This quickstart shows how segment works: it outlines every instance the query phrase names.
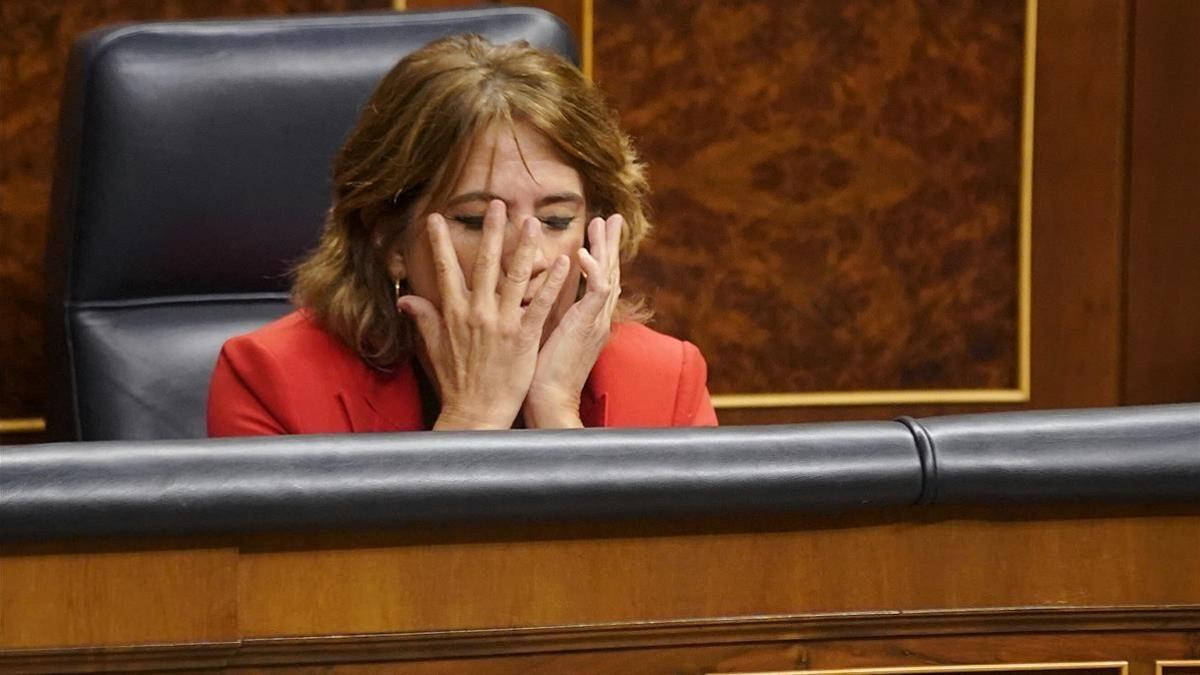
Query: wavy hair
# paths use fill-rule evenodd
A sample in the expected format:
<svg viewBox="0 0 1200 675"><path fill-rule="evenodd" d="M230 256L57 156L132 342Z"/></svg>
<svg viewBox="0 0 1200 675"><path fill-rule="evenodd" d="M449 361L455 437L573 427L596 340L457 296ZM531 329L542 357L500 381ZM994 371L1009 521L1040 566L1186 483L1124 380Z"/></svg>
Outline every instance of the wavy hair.
<svg viewBox="0 0 1200 675"><path fill-rule="evenodd" d="M376 369L387 370L412 354L416 330L414 322L395 309L387 256L416 216L415 207L424 197L437 204L453 189L476 135L494 122L526 122L546 136L581 176L590 217L619 213L626 219L620 246L622 261L631 260L649 229L644 201L648 188L643 164L600 93L569 61L521 42L496 45L475 34L439 39L401 59L381 81L334 162L332 202L318 247L294 269L293 300ZM650 315L640 300L620 299L615 319L643 321Z"/></svg>

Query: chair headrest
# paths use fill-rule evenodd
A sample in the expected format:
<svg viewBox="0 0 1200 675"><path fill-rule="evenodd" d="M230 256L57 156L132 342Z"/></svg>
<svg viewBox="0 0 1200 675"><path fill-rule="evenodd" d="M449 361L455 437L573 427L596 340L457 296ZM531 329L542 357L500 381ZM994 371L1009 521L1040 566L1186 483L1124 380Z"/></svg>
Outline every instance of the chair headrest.
<svg viewBox="0 0 1200 675"><path fill-rule="evenodd" d="M66 86L56 199L59 242L50 260L68 266L65 298L75 302L277 291L287 288L287 269L316 242L330 198L330 163L375 85L398 59L440 36L478 32L494 42L521 40L575 58L569 30L550 13L525 8L489 8L446 12L328 15L311 17L138 24L100 30L87 35L74 48Z"/></svg>

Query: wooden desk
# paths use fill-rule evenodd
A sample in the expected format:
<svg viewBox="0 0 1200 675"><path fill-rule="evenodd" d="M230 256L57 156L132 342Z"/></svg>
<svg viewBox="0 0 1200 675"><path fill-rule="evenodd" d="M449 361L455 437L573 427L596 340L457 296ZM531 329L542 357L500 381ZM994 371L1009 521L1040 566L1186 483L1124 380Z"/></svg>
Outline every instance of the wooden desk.
<svg viewBox="0 0 1200 675"><path fill-rule="evenodd" d="M240 535L4 544L0 560L0 671L208 668L239 672L336 666L336 672L610 673L713 672L978 664L1128 662L1131 675L1152 675L1159 659L1185 662L1163 666L1163 675L1199 672L1186 661L1200 658L1200 506L914 507L848 514L565 523L466 525L345 533ZM1070 673L1096 672L1096 666L1069 666Z"/></svg>

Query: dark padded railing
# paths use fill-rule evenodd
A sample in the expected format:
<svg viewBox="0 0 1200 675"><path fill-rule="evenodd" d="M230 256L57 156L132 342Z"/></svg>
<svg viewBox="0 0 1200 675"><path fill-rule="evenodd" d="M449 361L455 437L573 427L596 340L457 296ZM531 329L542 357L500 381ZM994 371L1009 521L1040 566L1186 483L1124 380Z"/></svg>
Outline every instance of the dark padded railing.
<svg viewBox="0 0 1200 675"><path fill-rule="evenodd" d="M1165 406L958 416L918 420L701 429L416 433L140 442L66 443L0 448L0 539L35 539L98 535L174 534L282 529L339 528L496 519L522 520L758 512L832 511L932 503L1018 501L1200 501L1200 403Z"/></svg>

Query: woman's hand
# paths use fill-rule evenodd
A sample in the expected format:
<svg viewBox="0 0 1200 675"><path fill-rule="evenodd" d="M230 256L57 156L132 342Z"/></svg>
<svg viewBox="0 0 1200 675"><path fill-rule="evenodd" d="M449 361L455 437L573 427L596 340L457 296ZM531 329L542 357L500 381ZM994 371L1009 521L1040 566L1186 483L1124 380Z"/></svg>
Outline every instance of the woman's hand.
<svg viewBox="0 0 1200 675"><path fill-rule="evenodd" d="M427 299L411 294L398 299L396 307L415 319L430 367L441 397L442 409L434 429L510 429L534 378L543 325L566 278L570 265L565 254L553 262L545 282L525 309L521 305L529 283L535 255L534 235L540 223L532 218L523 224L519 242L503 279L499 279L504 232L507 221L505 204L495 199L487 207L470 289L456 255L444 217L434 213L426 219L442 306L440 310Z"/></svg>
<svg viewBox="0 0 1200 675"><path fill-rule="evenodd" d="M539 352L533 377L522 411L526 426L532 428L562 428L582 426L579 414L581 392L600 353L609 339L613 312L620 294L620 236L624 221L621 215L613 215L606 220L594 217L589 224L587 234L591 251L581 248L577 253L579 265L587 277L585 294L568 309Z"/></svg>

